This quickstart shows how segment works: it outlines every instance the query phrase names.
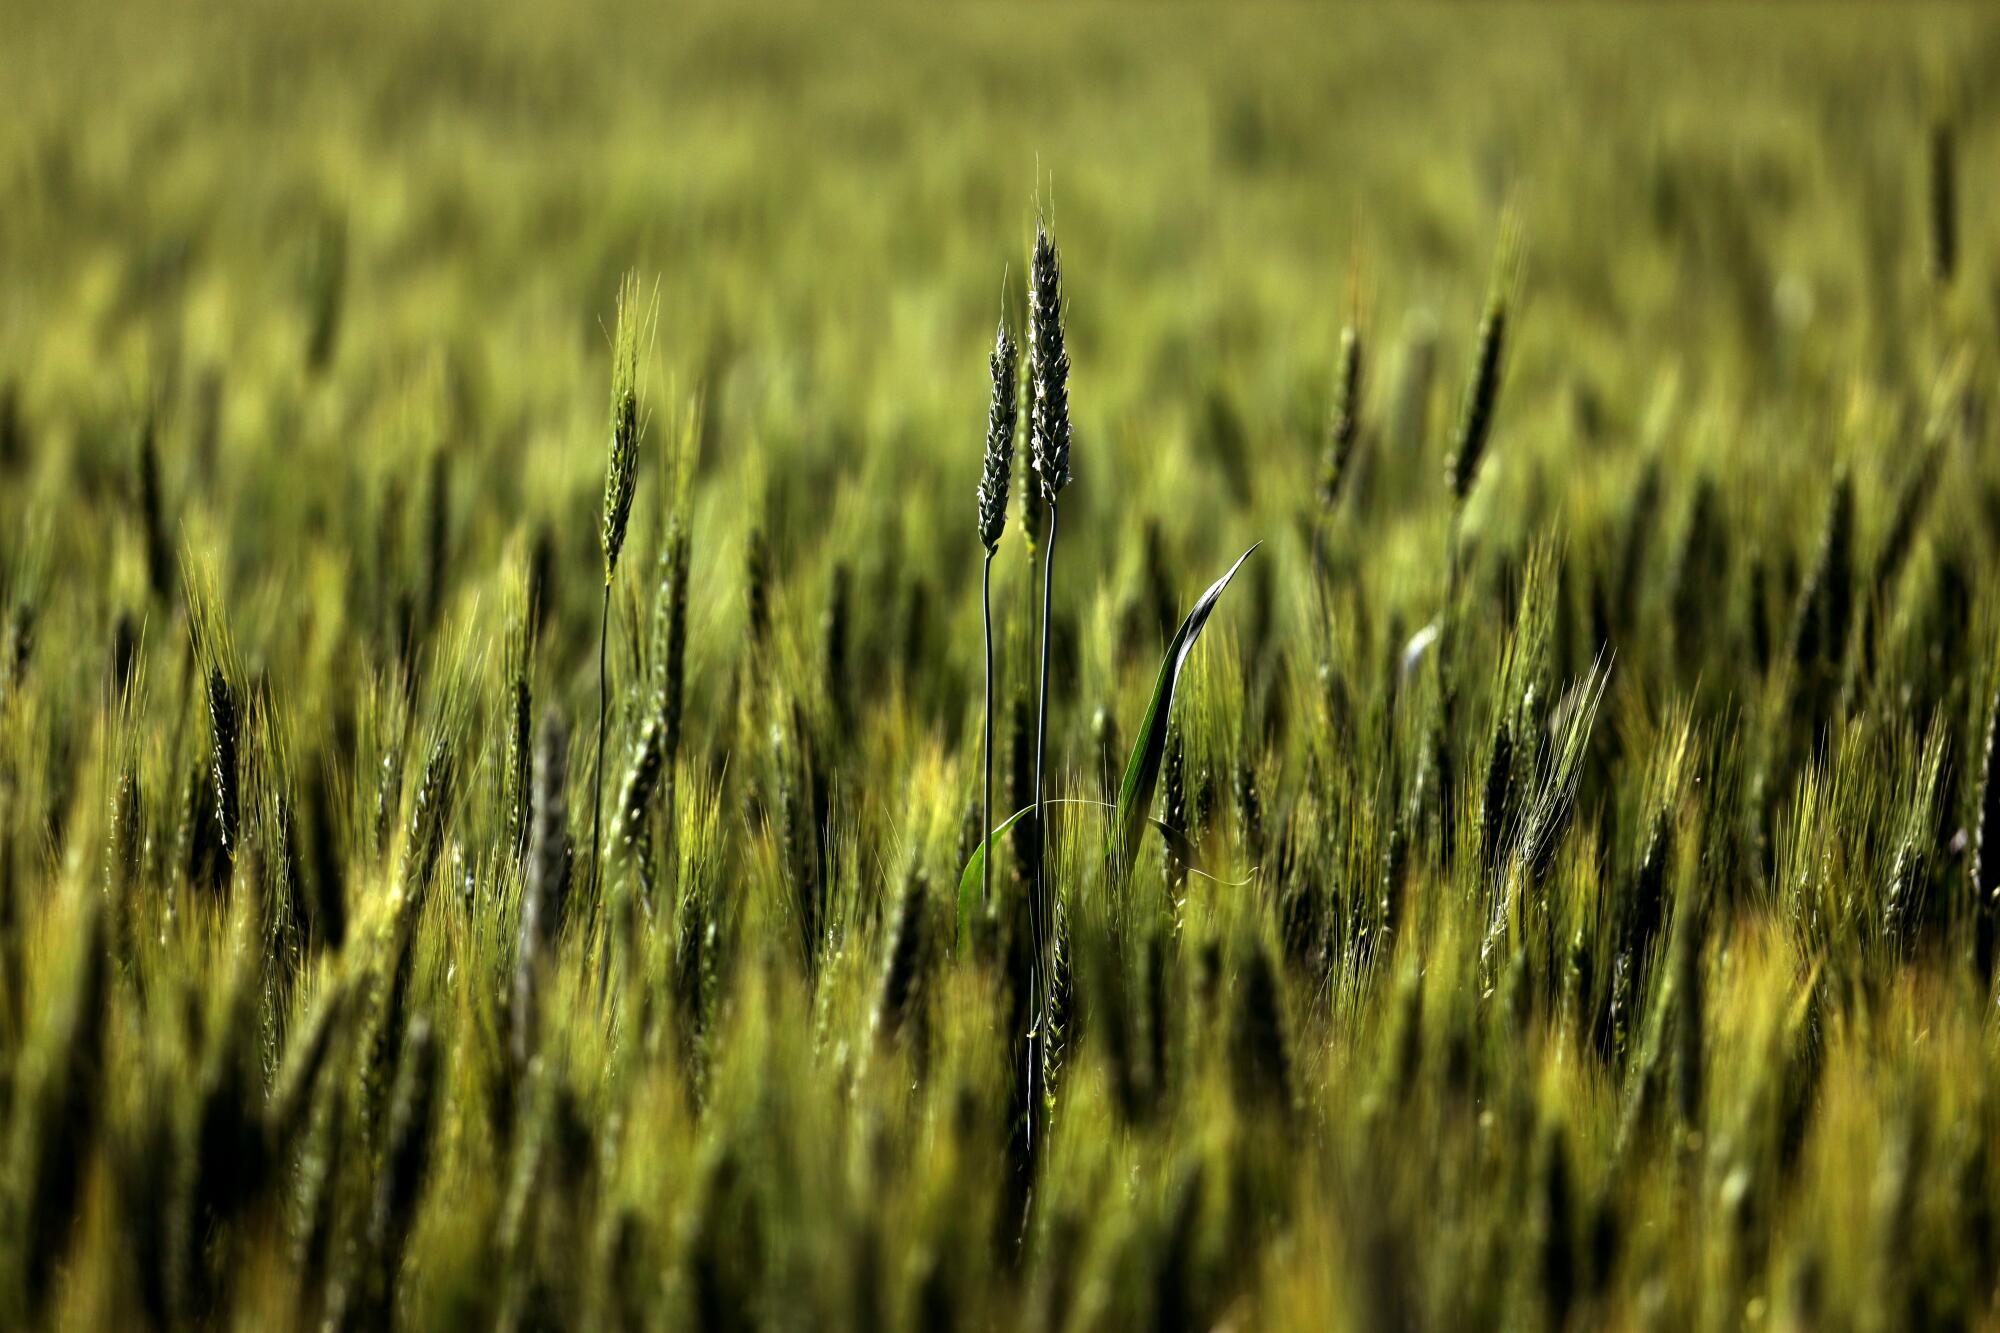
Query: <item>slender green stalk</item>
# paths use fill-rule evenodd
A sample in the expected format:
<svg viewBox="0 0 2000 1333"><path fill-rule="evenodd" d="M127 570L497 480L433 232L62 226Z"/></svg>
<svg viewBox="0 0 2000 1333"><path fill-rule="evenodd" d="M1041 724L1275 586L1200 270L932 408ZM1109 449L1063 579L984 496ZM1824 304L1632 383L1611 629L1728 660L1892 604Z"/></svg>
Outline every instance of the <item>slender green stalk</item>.
<svg viewBox="0 0 2000 1333"><path fill-rule="evenodd" d="M991 882L992 778L994 722L994 683L990 584L993 553L989 550L985 555L982 571L982 613L984 656L984 734L982 755L983 773L981 816L982 849L982 908L991 901Z"/></svg>
<svg viewBox="0 0 2000 1333"><path fill-rule="evenodd" d="M977 490L979 535L985 551L982 578L985 684L984 780L982 803L982 906L991 901L991 808L994 690L990 581L993 556L1004 530L1017 416L1016 373L1018 350L1002 317L997 329L994 348L989 360L992 391L980 482Z"/></svg>
<svg viewBox="0 0 2000 1333"><path fill-rule="evenodd" d="M592 877L592 916L595 929L600 936L600 999L608 983L609 918L602 905L601 827L603 760L607 737L608 695L607 664L608 622L612 584L607 580L603 590L598 661L598 685L599 707L597 730L597 750L594 767L591 873Z"/></svg>
<svg viewBox="0 0 2000 1333"><path fill-rule="evenodd" d="M1036 894L1032 918L1035 951L1032 977L1035 1006L1034 1037L1030 1044L1029 1086L1030 1090L1028 1130L1031 1142L1040 1107L1040 1055L1048 1042L1049 996L1053 915L1049 896L1044 788L1049 680L1052 573L1058 523L1058 506L1052 496L1048 504L1048 540L1044 555L1039 683L1036 734L1034 794L1036 835Z"/></svg>
<svg viewBox="0 0 2000 1333"><path fill-rule="evenodd" d="M1032 392L1030 418L1031 465L1048 512L1048 541L1044 551L1040 672L1035 755L1035 891L1032 915L1034 953L1031 965L1034 1011L1028 1050L1029 1067L1026 1136L1032 1146L1035 1124L1045 1108L1045 1058L1050 1035L1054 913L1047 870L1044 783L1049 677L1052 576L1057 526L1057 499L1072 479L1069 457L1071 440L1067 379L1069 364L1065 343L1059 252L1045 227L1038 225L1030 264L1028 350Z"/></svg>

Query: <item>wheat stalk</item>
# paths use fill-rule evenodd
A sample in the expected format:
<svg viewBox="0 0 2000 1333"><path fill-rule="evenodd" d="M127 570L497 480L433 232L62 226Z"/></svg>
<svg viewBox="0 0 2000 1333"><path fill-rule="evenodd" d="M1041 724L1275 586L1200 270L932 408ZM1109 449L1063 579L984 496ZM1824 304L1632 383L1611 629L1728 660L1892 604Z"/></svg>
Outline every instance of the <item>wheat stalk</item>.
<svg viewBox="0 0 2000 1333"><path fill-rule="evenodd" d="M990 355L991 395L981 477L977 490L979 535L984 549L981 583L984 688L983 771L980 835L983 852L981 905L991 902L991 856L994 695L993 643L990 585L992 561L1005 525L1017 416L1017 372L1018 350L1003 317L996 328L994 348Z"/></svg>
<svg viewBox="0 0 2000 1333"><path fill-rule="evenodd" d="M650 343L657 309L657 302L642 311L637 274L628 273L620 285L613 343L610 433L600 535L604 566L598 662L598 717L593 794L591 874L593 916L603 922L602 885L602 787L608 713L607 649L612 586L626 534L636 488L638 455L645 424L639 400L639 364L642 343ZM598 940L601 957L609 951L607 933Z"/></svg>
<svg viewBox="0 0 2000 1333"><path fill-rule="evenodd" d="M1069 359L1065 345L1059 252L1045 227L1038 223L1029 272L1028 329L1031 464L1048 511L1047 545L1043 555L1040 664L1035 747L1034 801L1037 850L1033 921L1035 949L1035 1039L1030 1045L1030 1085L1038 1088L1040 1054L1047 1051L1053 932L1052 906L1046 867L1045 771L1053 565L1059 517L1057 499L1071 480L1068 384ZM1040 1095L1030 1095L1030 1117L1038 1115Z"/></svg>

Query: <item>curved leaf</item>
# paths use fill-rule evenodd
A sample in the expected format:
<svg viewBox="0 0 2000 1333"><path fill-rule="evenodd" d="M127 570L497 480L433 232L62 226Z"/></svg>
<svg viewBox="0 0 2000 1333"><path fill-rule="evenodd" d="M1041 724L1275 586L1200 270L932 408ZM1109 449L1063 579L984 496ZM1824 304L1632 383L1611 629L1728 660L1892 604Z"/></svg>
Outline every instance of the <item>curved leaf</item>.
<svg viewBox="0 0 2000 1333"><path fill-rule="evenodd" d="M1009 831L1019 820L1033 812L1034 806L1027 806L1010 816L990 832L974 850L962 872L958 891L957 914L958 938L961 949L968 945L972 910L979 897L988 842Z"/></svg>
<svg viewBox="0 0 2000 1333"><path fill-rule="evenodd" d="M1199 851L1187 834L1156 818L1149 818L1148 822L1157 830L1181 864L1193 872L1212 878L1200 863Z"/></svg>
<svg viewBox="0 0 2000 1333"><path fill-rule="evenodd" d="M1201 595L1168 644L1149 705L1138 731L1119 794L1110 851L1112 862L1119 876L1130 873L1149 816L1164 757L1168 721L1177 684L1188 657L1221 596L1235 574L1261 543L1256 543Z"/></svg>
<svg viewBox="0 0 2000 1333"><path fill-rule="evenodd" d="M1199 850L1185 833L1156 818L1149 818L1148 822L1159 832L1164 840L1191 874L1225 887L1245 887L1255 882L1257 868L1252 866L1250 877L1240 881L1227 881L1210 872L1201 863Z"/></svg>

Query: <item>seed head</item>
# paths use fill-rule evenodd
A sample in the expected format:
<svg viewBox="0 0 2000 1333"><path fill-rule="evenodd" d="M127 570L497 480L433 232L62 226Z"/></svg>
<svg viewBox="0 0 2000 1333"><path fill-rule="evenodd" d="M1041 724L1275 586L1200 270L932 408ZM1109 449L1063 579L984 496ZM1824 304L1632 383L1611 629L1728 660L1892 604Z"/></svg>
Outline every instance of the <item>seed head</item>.
<svg viewBox="0 0 2000 1333"><path fill-rule="evenodd" d="M538 1033L538 1004L540 988L540 960L552 952L557 941L569 880L567 796L568 731L561 714L553 709L546 713L539 727L533 765L533 785L526 876L523 887L516 961L512 1046L516 1069L525 1069L535 1050Z"/></svg>
<svg viewBox="0 0 2000 1333"><path fill-rule="evenodd" d="M1949 284L1955 271L1957 252L1957 213L1953 127L1948 120L1939 120L1932 128L1930 139L1930 204L1932 243L1931 264L1933 275L1940 284Z"/></svg>
<svg viewBox="0 0 2000 1333"><path fill-rule="evenodd" d="M142 523L147 576L150 589L158 600L165 602L171 595L174 573L173 557L167 533L156 436L157 428L155 416L149 413L140 431L136 464L139 514Z"/></svg>
<svg viewBox="0 0 2000 1333"><path fill-rule="evenodd" d="M1487 444L1497 403L1506 323L1506 305L1497 295L1489 304L1481 324L1473 379L1468 387L1457 440L1448 467L1448 481L1454 499L1462 503L1470 491Z"/></svg>
<svg viewBox="0 0 2000 1333"><path fill-rule="evenodd" d="M1016 390L1018 351L1003 318L997 329L994 349L988 361L993 384L981 480L977 489L980 538L989 554L996 548L1004 529L1018 411Z"/></svg>
<svg viewBox="0 0 2000 1333"><path fill-rule="evenodd" d="M445 831L456 786L456 762L448 737L441 734L433 739L413 802L405 846L405 871L407 890L414 895L423 891L438 863L444 847Z"/></svg>
<svg viewBox="0 0 2000 1333"><path fill-rule="evenodd" d="M207 685L207 696L211 725L211 770L218 832L225 856L233 858L240 837L239 818L239 717L235 693L221 667L211 668Z"/></svg>
<svg viewBox="0 0 2000 1333"><path fill-rule="evenodd" d="M636 487L637 458L643 429L637 385L641 336L650 335L653 313L639 310L637 278L629 273L620 287L616 331L614 337L611 406L611 436L604 495L601 538L605 562L605 581L610 584L624 542Z"/></svg>
<svg viewBox="0 0 2000 1333"><path fill-rule="evenodd" d="M1170 713L1162 778L1162 798L1164 823L1182 835L1192 836L1186 776L1185 735L1177 715ZM1171 894L1177 899L1185 883L1187 868L1176 845L1169 840L1163 843L1165 877Z"/></svg>
<svg viewBox="0 0 2000 1333"><path fill-rule="evenodd" d="M533 694L532 669L534 638L534 624L531 589L526 571L516 568L507 589L507 629L504 644L503 673L505 682L503 799L506 825L506 846L517 861L525 852L527 844Z"/></svg>
<svg viewBox="0 0 2000 1333"><path fill-rule="evenodd" d="M745 588L747 631L753 653L761 651L769 639L772 625L770 599L771 556L768 539L761 527L750 530L745 549Z"/></svg>
<svg viewBox="0 0 2000 1333"><path fill-rule="evenodd" d="M310 310L310 319L306 357L308 367L315 375L325 370L332 360L338 342L346 280L348 243L345 217L336 213L325 216L320 222L305 276Z"/></svg>
<svg viewBox="0 0 2000 1333"><path fill-rule="evenodd" d="M1069 359L1065 350L1059 253L1045 228L1038 225L1030 272L1029 295L1029 373L1032 387L1031 424L1032 466L1039 479L1042 496L1051 503L1071 481L1070 458L1071 429L1067 384Z"/></svg>
<svg viewBox="0 0 2000 1333"><path fill-rule="evenodd" d="M645 837L644 827L666 764L665 736L666 726L664 694L656 692L639 735L635 740L617 800L617 811L623 841L636 849Z"/></svg>
<svg viewBox="0 0 2000 1333"><path fill-rule="evenodd" d="M1346 484L1357 437L1362 365L1362 346L1358 330L1350 324L1342 330L1336 393L1330 422L1321 480L1320 494L1323 505L1330 508L1337 502Z"/></svg>
<svg viewBox="0 0 2000 1333"><path fill-rule="evenodd" d="M871 1024L878 1037L891 1040L897 1038L920 1001L927 955L925 916L926 881L919 871L906 883L896 907L885 952L883 975Z"/></svg>

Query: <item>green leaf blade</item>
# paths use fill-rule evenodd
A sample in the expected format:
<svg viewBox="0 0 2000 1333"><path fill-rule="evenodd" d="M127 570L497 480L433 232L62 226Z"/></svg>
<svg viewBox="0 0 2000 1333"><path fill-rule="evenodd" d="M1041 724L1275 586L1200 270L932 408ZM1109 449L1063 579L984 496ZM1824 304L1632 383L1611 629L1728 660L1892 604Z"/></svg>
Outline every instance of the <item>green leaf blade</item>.
<svg viewBox="0 0 2000 1333"><path fill-rule="evenodd" d="M1169 642L1121 784L1110 851L1113 865L1121 878L1131 870L1148 819L1164 758L1167 726L1178 681L1189 656L1227 586L1262 542L1254 544L1202 594Z"/></svg>
<svg viewBox="0 0 2000 1333"><path fill-rule="evenodd" d="M957 913L957 932L960 949L969 947L972 912L979 899L988 844L994 839L1005 834L1023 817L1032 814L1034 807L1028 806L1016 812L991 831L975 848L962 872L958 890Z"/></svg>

